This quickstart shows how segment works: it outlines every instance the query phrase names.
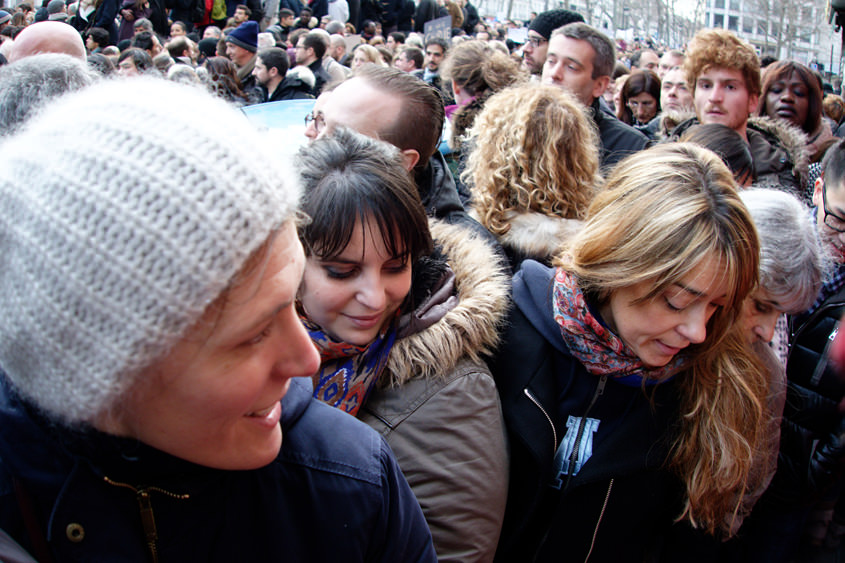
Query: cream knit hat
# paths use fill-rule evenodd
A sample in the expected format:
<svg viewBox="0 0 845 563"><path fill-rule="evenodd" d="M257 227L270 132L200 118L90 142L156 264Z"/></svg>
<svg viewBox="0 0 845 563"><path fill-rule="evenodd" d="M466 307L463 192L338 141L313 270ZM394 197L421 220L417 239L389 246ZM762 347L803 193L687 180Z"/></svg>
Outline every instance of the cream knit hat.
<svg viewBox="0 0 845 563"><path fill-rule="evenodd" d="M223 292L249 256L283 223L293 216L299 193L293 175L275 165L278 159L243 115L205 91L156 79L136 79L125 81L106 81L61 99L0 145L0 366L20 393L51 416L67 423L89 422L116 403L139 371L161 356L200 317L208 305Z"/></svg>

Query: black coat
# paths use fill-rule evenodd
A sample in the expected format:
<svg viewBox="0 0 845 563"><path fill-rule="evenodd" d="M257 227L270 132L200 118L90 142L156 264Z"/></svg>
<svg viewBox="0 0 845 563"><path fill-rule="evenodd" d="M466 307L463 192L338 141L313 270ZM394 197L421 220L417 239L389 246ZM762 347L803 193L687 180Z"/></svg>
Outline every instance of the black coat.
<svg viewBox="0 0 845 563"><path fill-rule="evenodd" d="M683 486L663 465L668 454L667 435L671 434L671 421L677 416L675 384L671 381L650 388L647 393L639 386L629 386L610 378L590 374L568 351L552 315L551 294L554 270L528 260L514 279L514 303L501 345L490 366L499 391L511 449L511 469L507 508L496 560L501 562L572 561L589 561L640 562L657 554L680 510ZM566 443L573 443L578 447L568 450Z"/></svg>

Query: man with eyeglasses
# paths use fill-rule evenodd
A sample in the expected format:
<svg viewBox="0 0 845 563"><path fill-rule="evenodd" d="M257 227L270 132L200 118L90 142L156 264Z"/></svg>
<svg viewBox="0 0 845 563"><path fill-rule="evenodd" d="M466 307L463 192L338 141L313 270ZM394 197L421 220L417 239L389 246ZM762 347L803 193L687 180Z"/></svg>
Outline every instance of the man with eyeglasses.
<svg viewBox="0 0 845 563"><path fill-rule="evenodd" d="M576 12L564 9L554 9L542 13L535 17L529 25L526 42L522 48L523 58L522 64L532 75L538 77L542 72L548 49L548 42L553 30L573 22L583 22L584 18Z"/></svg>

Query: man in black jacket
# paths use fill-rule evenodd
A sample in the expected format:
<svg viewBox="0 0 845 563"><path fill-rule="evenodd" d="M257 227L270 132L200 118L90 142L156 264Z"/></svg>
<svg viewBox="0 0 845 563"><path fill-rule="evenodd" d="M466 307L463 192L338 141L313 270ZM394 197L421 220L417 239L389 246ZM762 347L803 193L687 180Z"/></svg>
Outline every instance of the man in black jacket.
<svg viewBox="0 0 845 563"><path fill-rule="evenodd" d="M308 99L313 97L310 93L311 86L304 82L298 77L288 76L289 61L287 54L282 48L271 47L259 51L252 74L262 89L264 96L262 101L267 102L295 99Z"/></svg>
<svg viewBox="0 0 845 563"><path fill-rule="evenodd" d="M542 82L560 87L568 91L589 109L599 132L602 169L606 171L626 156L646 148L648 141L646 136L600 108L599 98L608 86L616 60L614 44L606 35L584 23L577 22L563 26L552 33L542 73Z"/></svg>

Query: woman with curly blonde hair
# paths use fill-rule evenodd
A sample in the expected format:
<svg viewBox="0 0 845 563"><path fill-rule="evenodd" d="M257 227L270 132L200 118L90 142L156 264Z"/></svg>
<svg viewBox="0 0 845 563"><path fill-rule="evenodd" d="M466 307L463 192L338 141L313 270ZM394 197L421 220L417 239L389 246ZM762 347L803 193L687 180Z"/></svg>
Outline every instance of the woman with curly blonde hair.
<svg viewBox="0 0 845 563"><path fill-rule="evenodd" d="M673 552L691 547L677 538L695 528L711 536L726 537L733 532L746 492L754 488L760 449L766 447L768 380L737 321L744 301L757 284L760 247L753 221L738 195L732 174L714 153L689 143L662 144L624 160L615 168L589 208L586 223L552 268L527 260L513 282L514 304L500 349L491 363L509 431L511 466L508 502L497 558L501 560L559 561L561 552L574 561L645 561L662 545L664 561L687 561L690 555Z"/></svg>
<svg viewBox="0 0 845 563"><path fill-rule="evenodd" d="M527 257L550 265L552 257L580 225L596 188L600 184L598 140L590 120L574 97L556 87L527 84L507 89L489 99L470 132L469 141L474 148L468 157L464 180L471 189L474 211L479 221L499 239L515 270Z"/></svg>

